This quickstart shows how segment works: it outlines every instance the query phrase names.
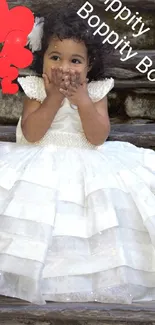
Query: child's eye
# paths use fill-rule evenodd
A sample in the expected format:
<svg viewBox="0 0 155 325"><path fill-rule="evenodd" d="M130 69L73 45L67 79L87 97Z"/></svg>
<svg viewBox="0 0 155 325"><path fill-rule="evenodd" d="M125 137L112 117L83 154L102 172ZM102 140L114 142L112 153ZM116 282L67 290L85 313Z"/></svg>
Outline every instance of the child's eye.
<svg viewBox="0 0 155 325"><path fill-rule="evenodd" d="M56 55L55 55L51 57L52 60L57 61L61 58L60 57Z"/></svg>
<svg viewBox="0 0 155 325"><path fill-rule="evenodd" d="M81 63L80 60L76 59L72 59L72 63L76 64L80 64Z"/></svg>

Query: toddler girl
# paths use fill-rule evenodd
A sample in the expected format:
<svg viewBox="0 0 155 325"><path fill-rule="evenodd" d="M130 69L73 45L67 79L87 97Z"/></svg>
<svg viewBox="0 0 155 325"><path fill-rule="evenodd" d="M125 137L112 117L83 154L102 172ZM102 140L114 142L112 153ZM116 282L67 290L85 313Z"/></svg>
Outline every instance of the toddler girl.
<svg viewBox="0 0 155 325"><path fill-rule="evenodd" d="M18 79L26 95L22 114L17 127L17 144L0 142L0 294L15 297L39 304L45 303L45 301L82 302L92 301L118 303L128 303L155 300L155 154L152 150L139 148L129 143L106 141L110 132L110 123L108 114L107 95L114 85L114 80L110 78L106 79L105 68L108 53L99 36L93 36L93 30L77 13L77 8L63 5L57 12L56 6L45 20L42 42L42 48L39 54L40 64L36 62L37 72L42 71L42 77L30 76Z"/></svg>

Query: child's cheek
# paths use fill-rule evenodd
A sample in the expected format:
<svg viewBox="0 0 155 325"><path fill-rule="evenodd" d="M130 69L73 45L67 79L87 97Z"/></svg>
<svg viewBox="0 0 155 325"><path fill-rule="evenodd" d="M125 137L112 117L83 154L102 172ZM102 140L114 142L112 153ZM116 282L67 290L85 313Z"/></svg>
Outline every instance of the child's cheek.
<svg viewBox="0 0 155 325"><path fill-rule="evenodd" d="M82 65L81 69L82 67L81 72L81 74L80 72L82 79L85 79L87 77L88 71L88 67L87 69L86 65Z"/></svg>
<svg viewBox="0 0 155 325"><path fill-rule="evenodd" d="M43 73L46 73L50 81L51 81L51 75L52 67L54 67L53 61L48 59L46 59L46 56L44 61L43 68Z"/></svg>
<svg viewBox="0 0 155 325"><path fill-rule="evenodd" d="M83 67L82 68L82 64L81 67L79 64L77 67L76 66L74 70L80 74L80 76L84 76L85 75L85 71Z"/></svg>

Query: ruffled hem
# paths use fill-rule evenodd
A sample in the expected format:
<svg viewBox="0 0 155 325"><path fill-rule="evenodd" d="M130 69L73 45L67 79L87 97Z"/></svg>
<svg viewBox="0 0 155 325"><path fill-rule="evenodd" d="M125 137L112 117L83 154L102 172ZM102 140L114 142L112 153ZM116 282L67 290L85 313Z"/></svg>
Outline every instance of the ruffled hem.
<svg viewBox="0 0 155 325"><path fill-rule="evenodd" d="M108 143L96 151L92 150L58 148L51 146L47 148L34 146L27 146L0 144L1 157L0 164L0 267L1 274L0 281L0 294L17 297L35 303L43 304L45 300L62 301L92 301L130 303L134 301L155 300L155 208L155 172L152 160L155 160L155 154L152 150L139 149L129 144L117 143Z"/></svg>

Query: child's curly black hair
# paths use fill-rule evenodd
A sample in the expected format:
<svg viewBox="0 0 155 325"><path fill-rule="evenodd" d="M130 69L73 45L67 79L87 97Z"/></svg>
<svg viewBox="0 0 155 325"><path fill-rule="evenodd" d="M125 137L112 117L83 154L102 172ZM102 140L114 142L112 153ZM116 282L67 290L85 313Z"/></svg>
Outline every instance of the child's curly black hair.
<svg viewBox="0 0 155 325"><path fill-rule="evenodd" d="M102 43L103 39L100 35L93 35L94 29L90 27L86 19L82 19L77 13L77 12L81 7L72 2L56 6L53 7L51 12L45 17L44 30L42 42L42 49L37 55L33 67L37 73L41 75L43 70L43 56L48 46L50 40L55 37L60 39L60 40L73 38L73 40L82 41L85 43L88 53L89 63L91 68L87 76L90 81L101 80L106 77L106 71L107 65L109 61L109 54L113 52L111 46Z"/></svg>

